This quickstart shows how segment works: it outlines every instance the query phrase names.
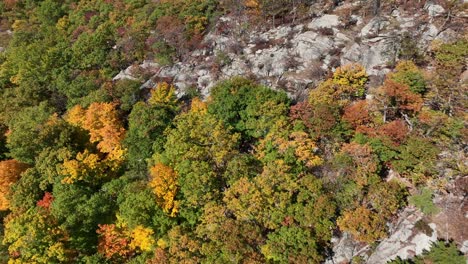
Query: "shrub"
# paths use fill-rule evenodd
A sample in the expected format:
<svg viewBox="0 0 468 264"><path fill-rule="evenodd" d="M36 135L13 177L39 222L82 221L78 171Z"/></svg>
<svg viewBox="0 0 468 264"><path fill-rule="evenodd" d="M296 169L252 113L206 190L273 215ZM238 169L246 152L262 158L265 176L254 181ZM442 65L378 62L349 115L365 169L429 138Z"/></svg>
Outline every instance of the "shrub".
<svg viewBox="0 0 468 264"><path fill-rule="evenodd" d="M416 194L409 197L409 202L419 208L423 213L427 215L431 215L436 213L440 210L439 209L433 202L432 197L433 199L433 194L431 190L427 188L425 188L421 190L419 194Z"/></svg>

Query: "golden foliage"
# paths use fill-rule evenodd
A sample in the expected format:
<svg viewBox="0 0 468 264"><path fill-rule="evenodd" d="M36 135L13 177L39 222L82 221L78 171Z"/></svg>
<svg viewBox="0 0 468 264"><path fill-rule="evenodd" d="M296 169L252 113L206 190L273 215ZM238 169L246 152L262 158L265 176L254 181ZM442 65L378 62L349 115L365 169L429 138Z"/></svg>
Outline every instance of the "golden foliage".
<svg viewBox="0 0 468 264"><path fill-rule="evenodd" d="M72 124L79 126L88 131L90 136L90 141L93 143L98 143L97 148L104 153L110 153L116 148L120 147L120 143L126 134L116 108L116 105L112 103L92 103L87 110L78 105L72 108L67 115L67 121Z"/></svg>
<svg viewBox="0 0 468 264"><path fill-rule="evenodd" d="M7 198L10 192L10 186L17 181L20 177L21 173L29 167L27 165L12 159L11 160L0 161L0 211L8 209L9 203Z"/></svg>
<svg viewBox="0 0 468 264"><path fill-rule="evenodd" d="M77 181L91 180L98 178L103 178L109 176L109 172L114 172L119 169L124 160L124 150L123 151L119 146L106 156L98 154L92 153L88 150L86 150L77 154L75 159L65 160L62 167L62 173L67 176L62 181L62 183L72 184Z"/></svg>
<svg viewBox="0 0 468 264"><path fill-rule="evenodd" d="M277 143L279 143L278 148L281 154L282 153L286 152L288 148L293 148L295 156L298 160L303 162L308 167L314 167L322 164L323 160L315 154L318 149L315 143L309 136L307 133L300 131L297 132L292 132L289 136L289 140L281 142L281 139L278 139Z"/></svg>
<svg viewBox="0 0 468 264"><path fill-rule="evenodd" d="M315 89L310 92L309 97L309 102L311 105L324 104L337 104L340 106L344 106L348 104L351 99L362 98L365 94L365 85L368 81L368 77L366 73L365 68L358 64L350 64L337 68L333 75L333 77L323 82Z"/></svg>
<svg viewBox="0 0 468 264"><path fill-rule="evenodd" d="M132 231L131 236L132 240L129 247L135 250L138 248L142 251L150 251L155 243L155 239L151 237L154 233L152 229L150 228L146 228L140 225L139 225L134 229Z"/></svg>
<svg viewBox="0 0 468 264"><path fill-rule="evenodd" d="M306 132L298 131L290 132L288 125L285 120L280 120L275 124L275 128L262 140L256 149L256 156L261 160L265 158L272 146L276 148L279 153L283 155L292 150L297 160L303 162L305 166L309 167L309 168L321 165L323 161L320 157L315 154L318 149L315 142L312 139Z"/></svg>
<svg viewBox="0 0 468 264"><path fill-rule="evenodd" d="M203 114L207 113L207 104L201 100L197 97L192 100L191 105L190 111L193 113L198 113Z"/></svg>
<svg viewBox="0 0 468 264"><path fill-rule="evenodd" d="M175 201L175 197L177 193L178 189L177 174L172 168L161 163L157 163L154 167L151 168L150 173L152 178L149 184L157 198L157 202L165 212L169 214L173 217L177 214L179 205L179 201Z"/></svg>
<svg viewBox="0 0 468 264"><path fill-rule="evenodd" d="M385 227L386 222L384 218L378 214L373 212L364 206L360 206L353 210L347 210L337 221L338 227L343 231L349 232L356 239L362 242L371 243L386 236Z"/></svg>
<svg viewBox="0 0 468 264"><path fill-rule="evenodd" d="M91 143L97 143L98 153L87 149L77 154L75 159L68 159L63 162L62 173L67 176L61 182L71 184L74 182L82 180L91 180L95 178L105 177L109 175L109 172L114 172L119 169L124 160L125 150L122 146L121 143L125 135L125 130L121 121L115 104L109 103L92 103L87 110L78 105L69 110L66 117L67 122L80 127L88 131Z"/></svg>
<svg viewBox="0 0 468 264"><path fill-rule="evenodd" d="M150 91L151 95L148 101L151 105L175 105L177 101L177 99L175 95L175 89L174 85L166 83L167 82L161 82L156 85L157 86Z"/></svg>

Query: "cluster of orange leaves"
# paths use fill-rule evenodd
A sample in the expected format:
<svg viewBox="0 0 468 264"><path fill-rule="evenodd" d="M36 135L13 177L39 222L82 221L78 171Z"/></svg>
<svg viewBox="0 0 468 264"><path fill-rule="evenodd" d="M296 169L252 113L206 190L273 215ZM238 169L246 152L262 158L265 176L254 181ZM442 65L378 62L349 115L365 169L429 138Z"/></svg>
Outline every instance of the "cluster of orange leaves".
<svg viewBox="0 0 468 264"><path fill-rule="evenodd" d="M10 186L17 181L20 177L21 173L25 171L28 167L28 165L17 161L12 159L13 160L6 160L0 162L0 211L9 209L9 202L7 198L10 192Z"/></svg>
<svg viewBox="0 0 468 264"><path fill-rule="evenodd" d="M115 104L111 103L92 103L87 110L78 105L74 107L68 112L66 120L70 123L86 130L89 134L91 143L97 143L96 146L100 153L95 153L87 149L83 152L78 153L75 159L65 161L63 165L63 171L65 175L69 175L62 181L70 184L78 180L82 180L90 174L99 175L105 175L107 171L116 171L120 166L124 160L125 150L122 146L121 143L125 135L125 130L121 121Z"/></svg>
<svg viewBox="0 0 468 264"><path fill-rule="evenodd" d="M142 226L136 226L133 230L129 230L125 224L119 223L117 224L108 224L98 225L99 229L96 231L99 235L98 252L108 259L121 260L128 259L138 252L141 251L151 251L155 242L152 236L154 232L151 228L146 228Z"/></svg>

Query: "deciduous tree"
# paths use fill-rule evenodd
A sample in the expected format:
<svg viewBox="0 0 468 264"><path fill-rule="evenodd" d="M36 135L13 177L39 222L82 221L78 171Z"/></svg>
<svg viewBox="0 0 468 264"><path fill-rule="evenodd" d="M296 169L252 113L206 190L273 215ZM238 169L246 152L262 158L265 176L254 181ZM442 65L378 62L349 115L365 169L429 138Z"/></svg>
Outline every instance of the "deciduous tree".
<svg viewBox="0 0 468 264"><path fill-rule="evenodd" d="M7 160L3 161L0 161L0 211L9 209L9 204L8 197L10 193L10 186L16 182L20 178L22 173L28 168L28 165L14 160Z"/></svg>

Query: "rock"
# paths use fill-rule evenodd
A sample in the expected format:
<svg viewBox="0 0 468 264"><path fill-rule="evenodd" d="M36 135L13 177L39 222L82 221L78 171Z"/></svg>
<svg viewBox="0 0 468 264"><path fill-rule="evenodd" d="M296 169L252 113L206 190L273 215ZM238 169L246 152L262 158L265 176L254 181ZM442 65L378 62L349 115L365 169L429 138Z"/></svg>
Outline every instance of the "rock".
<svg viewBox="0 0 468 264"><path fill-rule="evenodd" d="M423 252L423 250L429 250L433 242L437 241L437 233L435 229L435 224L428 224L433 231L431 236L424 234L415 227L415 224L422 219L423 214L417 209L408 207L401 213L398 221L391 231L391 235L380 243L368 259L366 263L379 264L383 264L398 257L405 259L410 258Z"/></svg>
<svg viewBox="0 0 468 264"><path fill-rule="evenodd" d="M308 24L308 28L312 29L327 28L333 28L337 27L341 24L338 16L336 15L325 15L323 16L322 16L313 20L313 21Z"/></svg>
<svg viewBox="0 0 468 264"><path fill-rule="evenodd" d="M359 63L365 67L368 74L371 75L375 75L379 76L385 74L390 70L381 68L385 68L390 57L386 54L386 50L388 50L388 45L383 41L376 41L375 43L367 44L361 44L355 43L349 48L344 50L344 54L341 58L341 64L344 65L350 63Z"/></svg>
<svg viewBox="0 0 468 264"><path fill-rule="evenodd" d="M459 81L464 82L468 81L468 70L466 70L461 74L460 79L461 80Z"/></svg>
<svg viewBox="0 0 468 264"><path fill-rule="evenodd" d="M235 58L230 64L222 68L222 72L224 76L230 77L243 75L244 73L248 71L248 68L245 61L238 58Z"/></svg>
<svg viewBox="0 0 468 264"><path fill-rule="evenodd" d="M295 50L303 61L315 60L320 58L326 54L334 45L333 41L329 38L325 36L320 35L315 32L311 31L307 31L299 35L291 41L297 46Z"/></svg>
<svg viewBox="0 0 468 264"><path fill-rule="evenodd" d="M132 75L132 71L134 68L133 64L132 66L127 67L126 69L119 72L113 79L113 81L125 79L132 80L137 80L137 78Z"/></svg>
<svg viewBox="0 0 468 264"><path fill-rule="evenodd" d="M149 70L153 70L158 68L161 66L157 63L152 61L146 60L144 60L142 64L139 65L140 68Z"/></svg>
<svg viewBox="0 0 468 264"><path fill-rule="evenodd" d="M380 17L374 17L374 18L370 20L368 24L367 24L362 28L360 33L360 37L365 38L372 38L376 36L384 29L389 25L389 22Z"/></svg>
<svg viewBox="0 0 468 264"><path fill-rule="evenodd" d="M347 233L343 233L343 236L339 238L336 237L332 238L333 250L333 258L325 260L325 264L346 263L351 263L352 258L357 255L361 252L366 251L369 247L364 244L356 241L352 239L351 235Z"/></svg>
<svg viewBox="0 0 468 264"><path fill-rule="evenodd" d="M430 16L432 17L439 16L443 15L445 13L445 9L441 6L436 4L427 4L424 8L426 9L429 15Z"/></svg>
<svg viewBox="0 0 468 264"><path fill-rule="evenodd" d="M433 24L431 23L425 26L427 27L424 30L424 32L421 37L421 42L426 43L428 43L435 39L439 31L437 27Z"/></svg>
<svg viewBox="0 0 468 264"><path fill-rule="evenodd" d="M124 79L134 80L138 80L140 76L135 76L140 74L136 73L141 71L152 74L156 74L158 69L160 68L160 64L151 61L145 60L142 64L138 65L132 65L121 71L113 78L114 81Z"/></svg>
<svg viewBox="0 0 468 264"><path fill-rule="evenodd" d="M456 40L458 33L451 29L447 29L438 34L437 37L435 39L441 40L444 42L451 42Z"/></svg>
<svg viewBox="0 0 468 264"><path fill-rule="evenodd" d="M465 240L463 243L461 248L460 249L461 252L466 255L467 253L468 255L468 240Z"/></svg>

